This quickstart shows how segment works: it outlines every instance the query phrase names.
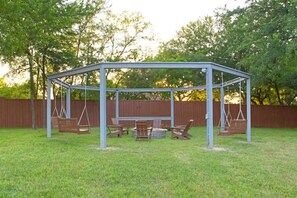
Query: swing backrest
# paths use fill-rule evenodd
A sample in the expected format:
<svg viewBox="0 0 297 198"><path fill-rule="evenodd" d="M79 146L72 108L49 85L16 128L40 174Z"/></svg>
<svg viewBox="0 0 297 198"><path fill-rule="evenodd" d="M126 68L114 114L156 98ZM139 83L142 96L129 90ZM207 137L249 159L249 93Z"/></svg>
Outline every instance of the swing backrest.
<svg viewBox="0 0 297 198"><path fill-rule="evenodd" d="M162 120L160 119L156 119L154 120L153 121L153 126L151 127L156 128L161 128L162 124Z"/></svg>
<svg viewBox="0 0 297 198"><path fill-rule="evenodd" d="M77 124L77 118L58 118L59 130L60 132L64 132L77 133L79 132L79 128Z"/></svg>
<svg viewBox="0 0 297 198"><path fill-rule="evenodd" d="M228 127L228 132L231 134L245 134L246 132L247 124L245 119L235 119L231 120L231 121L229 129Z"/></svg>
<svg viewBox="0 0 297 198"><path fill-rule="evenodd" d="M53 129L58 129L59 127L58 117L56 116L52 117L51 118L51 124Z"/></svg>

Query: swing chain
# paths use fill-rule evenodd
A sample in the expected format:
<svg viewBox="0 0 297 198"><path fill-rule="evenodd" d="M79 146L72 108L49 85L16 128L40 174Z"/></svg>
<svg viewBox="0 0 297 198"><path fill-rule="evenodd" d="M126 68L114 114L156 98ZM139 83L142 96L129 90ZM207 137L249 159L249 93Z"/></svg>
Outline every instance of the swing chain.
<svg viewBox="0 0 297 198"><path fill-rule="evenodd" d="M78 123L79 126L81 122L84 114L86 114L87 124L89 127L90 125L90 123L88 113L86 101L87 94L86 89L87 89L86 85L86 81L85 83L84 90L84 107L80 116ZM85 77L87 78L87 76ZM87 81L87 79L85 80Z"/></svg>
<svg viewBox="0 0 297 198"><path fill-rule="evenodd" d="M241 102L242 98L242 94L241 93L242 89L241 82L239 82L239 111L236 119L239 120L239 119L241 115L241 119L245 120L245 118L242 111L242 100Z"/></svg>

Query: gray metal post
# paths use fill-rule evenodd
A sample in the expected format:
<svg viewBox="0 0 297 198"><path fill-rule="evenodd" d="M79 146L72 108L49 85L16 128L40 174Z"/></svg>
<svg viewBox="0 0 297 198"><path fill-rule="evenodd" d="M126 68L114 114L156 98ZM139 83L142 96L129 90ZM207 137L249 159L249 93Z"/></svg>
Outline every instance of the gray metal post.
<svg viewBox="0 0 297 198"><path fill-rule="evenodd" d="M224 98L224 89L223 85L220 89L220 111L221 109L220 116L220 131L225 131L225 113Z"/></svg>
<svg viewBox="0 0 297 198"><path fill-rule="evenodd" d="M210 149L214 148L213 147L213 96L212 75L212 66L210 66L207 68L206 77L206 83L207 103L206 111L207 127L207 147Z"/></svg>
<svg viewBox="0 0 297 198"><path fill-rule="evenodd" d="M47 137L50 138L51 138L51 80L47 80Z"/></svg>
<svg viewBox="0 0 297 198"><path fill-rule="evenodd" d="M119 92L120 91L116 90L116 99L115 104L116 102L115 107L115 112L116 124L120 123L119 122L118 117L119 119Z"/></svg>
<svg viewBox="0 0 297 198"><path fill-rule="evenodd" d="M71 99L70 92L70 88L67 88L66 95L66 118L70 118L71 116Z"/></svg>
<svg viewBox="0 0 297 198"><path fill-rule="evenodd" d="M251 92L250 79L249 77L246 81L246 100L247 116L247 141L250 142L251 142Z"/></svg>
<svg viewBox="0 0 297 198"><path fill-rule="evenodd" d="M171 93L171 127L174 127L174 92L172 89L170 93Z"/></svg>
<svg viewBox="0 0 297 198"><path fill-rule="evenodd" d="M105 68L102 66L101 65L100 72L100 147L102 148L106 148L107 144L106 146L106 85Z"/></svg>

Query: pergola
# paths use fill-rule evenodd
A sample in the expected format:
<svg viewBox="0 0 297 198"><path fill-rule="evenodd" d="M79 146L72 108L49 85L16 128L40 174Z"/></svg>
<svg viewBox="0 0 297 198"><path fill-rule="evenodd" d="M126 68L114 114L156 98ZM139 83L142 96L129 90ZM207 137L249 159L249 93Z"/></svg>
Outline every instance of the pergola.
<svg viewBox="0 0 297 198"><path fill-rule="evenodd" d="M221 119L220 126L223 130L225 126L224 111L224 88L238 82L246 81L246 111L247 133L247 141L251 142L251 113L250 74L231 68L211 62L198 62L156 63L127 63L111 62L107 63L100 63L87 66L49 75L48 74L47 101L47 137L51 138L51 82L57 83L66 88L66 117L70 119L70 89L82 89L100 91L100 148L107 148L106 139L106 128L107 122L106 117L107 113L106 104L106 92L116 92L116 119L120 120L155 119L152 117L147 117L143 118L139 117L119 117L119 107L118 94L122 92L171 92L171 115L164 117L158 117L164 120L171 120L171 126L174 126L174 91L182 91L198 89L206 89L206 113L205 118L207 121L207 146L210 150L214 147L213 140L213 89L220 89L220 107L221 111L220 115ZM205 85L192 87L180 88L136 88L114 89L106 87L106 69L166 69L201 69L206 75L206 80ZM76 86L70 85L62 81L61 78L87 73L93 71L100 71L100 87L80 86ZM230 74L235 77L225 82L218 84L213 84L213 71L218 71L224 73Z"/></svg>

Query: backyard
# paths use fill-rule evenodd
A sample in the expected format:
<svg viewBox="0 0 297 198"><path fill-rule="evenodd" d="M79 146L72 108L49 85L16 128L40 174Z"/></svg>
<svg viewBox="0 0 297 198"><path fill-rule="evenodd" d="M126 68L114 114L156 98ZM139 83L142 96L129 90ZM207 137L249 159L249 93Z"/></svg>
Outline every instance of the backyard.
<svg viewBox="0 0 297 198"><path fill-rule="evenodd" d="M191 140L172 140L169 132L166 138L147 141L137 141L129 135L125 135L120 138L107 138L108 149L99 149L99 129L93 129L91 135L63 134L53 130L53 138L47 139L45 130L17 129L0 129L0 197L297 197L297 154L296 150L297 140L297 129L267 129L253 128L252 142L247 144L245 135L235 135L231 137L218 137L214 134L214 144L217 148L213 150L206 150L206 133L204 127L193 127L190 132L193 136Z"/></svg>

